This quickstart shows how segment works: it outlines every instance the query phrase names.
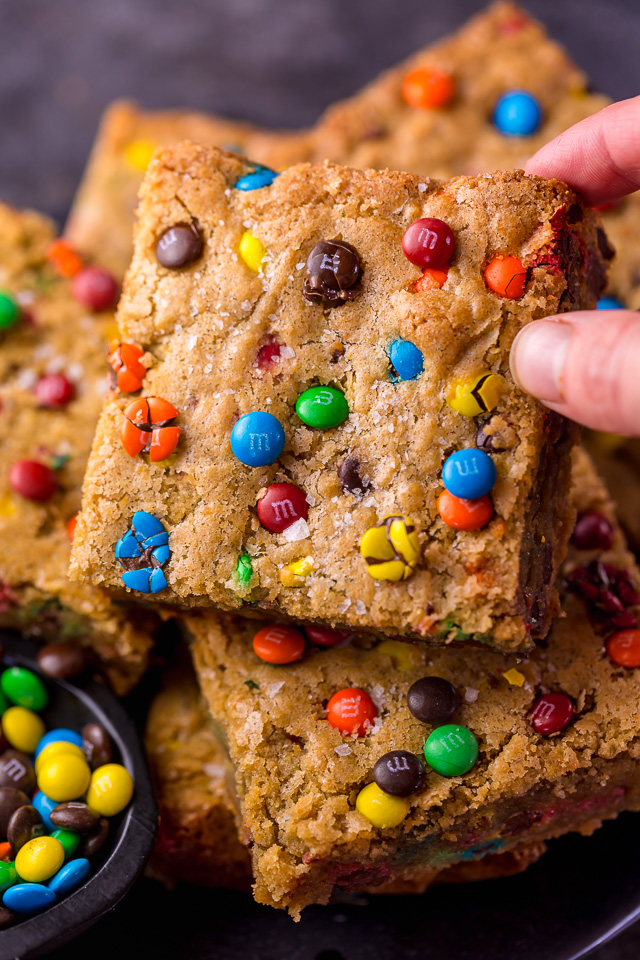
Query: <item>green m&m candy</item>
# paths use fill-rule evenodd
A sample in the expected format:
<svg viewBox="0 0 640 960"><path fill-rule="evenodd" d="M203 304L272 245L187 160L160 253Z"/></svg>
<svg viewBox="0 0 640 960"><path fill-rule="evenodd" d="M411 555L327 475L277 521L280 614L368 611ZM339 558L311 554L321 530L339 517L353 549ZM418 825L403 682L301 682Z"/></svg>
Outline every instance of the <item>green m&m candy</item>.
<svg viewBox="0 0 640 960"><path fill-rule="evenodd" d="M478 743L472 732L465 727L454 724L449 724L438 727L432 731L425 744L424 753L427 763L438 773L444 776L459 776L468 772L474 765L478 756Z"/></svg>
<svg viewBox="0 0 640 960"><path fill-rule="evenodd" d="M20 308L14 297L4 290L0 290L0 331L8 328L14 325L20 317Z"/></svg>
<svg viewBox="0 0 640 960"><path fill-rule="evenodd" d="M246 554L242 554L238 559L236 567L236 574L239 585L247 585L251 580L253 572L251 557Z"/></svg>
<svg viewBox="0 0 640 960"><path fill-rule="evenodd" d="M0 892L3 892L16 883L18 879L18 875L13 863L2 861L0 864Z"/></svg>
<svg viewBox="0 0 640 960"><path fill-rule="evenodd" d="M18 666L13 666L3 671L0 677L0 688L2 692L10 702L34 711L40 711L47 705L48 697L46 689L43 683L33 672Z"/></svg>
<svg viewBox="0 0 640 960"><path fill-rule="evenodd" d="M69 859L76 851L80 842L80 835L75 832L61 828L53 831L50 835L61 843L64 850L65 860Z"/></svg>
<svg viewBox="0 0 640 960"><path fill-rule="evenodd" d="M349 416L349 407L345 396L340 390L329 386L317 386L308 389L301 394L296 403L296 412L300 419L308 426L320 429L330 429L342 423Z"/></svg>

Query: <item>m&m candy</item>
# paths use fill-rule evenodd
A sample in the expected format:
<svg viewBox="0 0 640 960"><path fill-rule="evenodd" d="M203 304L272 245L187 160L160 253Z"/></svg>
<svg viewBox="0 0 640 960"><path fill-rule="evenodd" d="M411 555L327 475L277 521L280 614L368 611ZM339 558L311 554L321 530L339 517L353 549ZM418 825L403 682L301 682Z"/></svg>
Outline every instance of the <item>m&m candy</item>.
<svg viewBox="0 0 640 960"><path fill-rule="evenodd" d="M110 763L97 768L91 775L90 783L87 793L87 805L103 817L113 817L126 807L131 799L134 786L132 777L123 765L116 763Z"/></svg>
<svg viewBox="0 0 640 960"><path fill-rule="evenodd" d="M484 373L465 380L459 380L453 383L447 396L447 401L451 408L466 417L474 417L492 410L498 404L505 387L504 378L494 374Z"/></svg>
<svg viewBox="0 0 640 960"><path fill-rule="evenodd" d="M309 506L304 493L299 487L289 483L275 483L267 487L265 494L257 501L257 509L258 517L262 525L271 532L278 533L282 532L298 520L306 520L308 516Z"/></svg>
<svg viewBox="0 0 640 960"><path fill-rule="evenodd" d="M114 307L118 299L119 289L117 281L107 270L96 266L88 266L79 271L73 278L71 285L74 298L85 306L94 311L103 311Z"/></svg>
<svg viewBox="0 0 640 960"><path fill-rule="evenodd" d="M300 631L284 625L273 624L258 631L253 638L253 647L256 654L264 661L274 664L286 664L294 662L301 658L305 649L305 640Z"/></svg>
<svg viewBox="0 0 640 960"><path fill-rule="evenodd" d="M373 782L364 787L359 793L356 799L356 809L371 822L374 827L381 829L388 829L398 826L406 817L410 811L410 803L403 797L390 795L380 788L377 783Z"/></svg>
<svg viewBox="0 0 640 960"><path fill-rule="evenodd" d="M345 688L334 694L327 703L327 719L329 723L345 736L349 735L361 737L366 735L377 716L377 709L371 697L363 690L359 688Z"/></svg>
<svg viewBox="0 0 640 960"><path fill-rule="evenodd" d="M40 406L50 409L62 409L74 399L75 395L75 386L69 379L62 374L58 373L50 373L42 376L35 385L35 393Z"/></svg>
<svg viewBox="0 0 640 960"><path fill-rule="evenodd" d="M478 743L472 732L465 727L453 724L447 724L436 728L427 739L424 749L425 758L430 767L443 776L460 776L468 772L475 765L478 755Z"/></svg>
<svg viewBox="0 0 640 960"><path fill-rule="evenodd" d="M253 467L263 466L274 462L281 455L285 442L285 436L283 428L279 421L270 413L259 411L254 411L241 416L232 429L230 441L232 452L239 461L248 466Z"/></svg>
<svg viewBox="0 0 640 960"><path fill-rule="evenodd" d="M517 258L512 256L496 256L489 262L484 271L484 278L487 285L493 292L506 299L519 299L523 294L525 289L527 273L525 265Z"/></svg>
<svg viewBox="0 0 640 960"><path fill-rule="evenodd" d="M48 695L44 685L38 676L28 669L16 665L3 671L0 677L0 688L9 701L20 706L37 711L44 709L48 702Z"/></svg>
<svg viewBox="0 0 640 960"><path fill-rule="evenodd" d="M449 262L453 254L455 245L455 238L453 232L447 223L437 218L422 218L413 222L404 233L402 241L402 248L405 255L410 262L421 268L442 268Z"/></svg>
<svg viewBox="0 0 640 960"><path fill-rule="evenodd" d="M55 903L57 898L55 892L48 887L37 883L26 882L17 884L9 888L3 895L3 905L16 913L28 915L38 913Z"/></svg>
<svg viewBox="0 0 640 960"><path fill-rule="evenodd" d="M390 344L388 352L391 363L397 374L399 380L403 381L415 379L423 372L424 366L424 357L422 351L414 344L410 341L400 339L396 339Z"/></svg>
<svg viewBox="0 0 640 960"><path fill-rule="evenodd" d="M0 331L8 329L16 323L20 317L20 308L16 300L11 294L4 290L0 290Z"/></svg>
<svg viewBox="0 0 640 960"><path fill-rule="evenodd" d="M603 310L624 309L624 305L618 300L615 298L606 296L599 299L596 305L596 310Z"/></svg>
<svg viewBox="0 0 640 960"><path fill-rule="evenodd" d="M80 885L87 876L90 869L90 864L88 859L84 858L79 858L70 861L62 866L59 870L49 881L48 888L55 893L58 897L67 894Z"/></svg>
<svg viewBox="0 0 640 960"><path fill-rule="evenodd" d="M377 526L367 529L360 542L360 552L366 563L369 574L375 579L381 580L400 581L410 577L420 558L420 542L414 525L409 518L395 515L386 516Z"/></svg>
<svg viewBox="0 0 640 960"><path fill-rule="evenodd" d="M453 717L460 704L460 696L456 688L444 678L436 676L428 676L415 681L407 691L407 705L410 711L415 717L423 722L431 724L445 724Z"/></svg>
<svg viewBox="0 0 640 960"><path fill-rule="evenodd" d="M429 109L445 107L451 102L455 94L455 83L451 75L436 67L419 67L411 71L405 76L402 86L402 95L407 104L417 109Z"/></svg>
<svg viewBox="0 0 640 960"><path fill-rule="evenodd" d="M502 133L508 136L527 136L533 134L539 128L542 118L542 112L538 101L528 92L521 90L514 90L506 93L500 98L495 108L493 119L496 127Z"/></svg>
<svg viewBox="0 0 640 960"><path fill-rule="evenodd" d="M471 531L481 529L489 523L493 515L493 504L490 496L486 495L475 499L458 498L445 489L440 495L437 502L438 513L446 525L458 530Z"/></svg>
<svg viewBox="0 0 640 960"><path fill-rule="evenodd" d="M418 790L423 785L426 775L424 765L416 755L404 750L393 750L380 757L374 766L373 773L374 780L378 787L385 792L394 796L404 797Z"/></svg>
<svg viewBox="0 0 640 960"><path fill-rule="evenodd" d="M33 753L46 730L44 723L37 713L22 706L12 706L3 713L1 722L3 734L11 745L17 749L26 753Z"/></svg>
<svg viewBox="0 0 640 960"><path fill-rule="evenodd" d="M447 458L443 467L442 477L444 485L447 491L457 497L467 499L476 499L489 493L495 484L496 476L495 466L490 456L483 451L476 448L467 448L457 451Z"/></svg>
<svg viewBox="0 0 640 960"><path fill-rule="evenodd" d="M330 429L337 426L346 420L349 414L349 406L346 398L340 390L330 386L317 386L308 389L299 396L296 405L296 412L298 416L307 426L319 429Z"/></svg>
<svg viewBox="0 0 640 960"><path fill-rule="evenodd" d="M261 271L264 265L267 252L262 242L249 231L245 231L242 236L239 246L239 253L241 258L248 267L253 271L257 273Z"/></svg>
<svg viewBox="0 0 640 960"><path fill-rule="evenodd" d="M39 883L49 879L59 870L64 861L64 849L61 843L51 836L41 836L29 841L21 847L16 856L15 867L20 878L25 881Z"/></svg>
<svg viewBox="0 0 640 960"><path fill-rule="evenodd" d="M567 727L573 717L574 709L572 700L565 693L555 693L551 692L540 696L534 701L529 715L531 724L536 732L544 736L549 736L560 732Z"/></svg>
<svg viewBox="0 0 640 960"><path fill-rule="evenodd" d="M36 460L23 459L15 462L9 472L9 482L12 489L18 494L26 499L41 502L47 501L56 493L58 486L56 475L50 467Z"/></svg>
<svg viewBox="0 0 640 960"><path fill-rule="evenodd" d="M627 668L633 668L640 667L640 630L636 629L628 629L618 632L610 637L606 644L606 652L611 661L617 665Z"/></svg>
<svg viewBox="0 0 640 960"><path fill-rule="evenodd" d="M266 167L258 167L253 171L243 176L235 184L235 188L242 191L252 191L270 185L278 175L276 172Z"/></svg>
<svg viewBox="0 0 640 960"><path fill-rule="evenodd" d="M155 250L156 258L161 265L168 269L177 269L192 264L201 257L204 247L203 239L197 227L192 223L180 223L166 229L157 240Z"/></svg>

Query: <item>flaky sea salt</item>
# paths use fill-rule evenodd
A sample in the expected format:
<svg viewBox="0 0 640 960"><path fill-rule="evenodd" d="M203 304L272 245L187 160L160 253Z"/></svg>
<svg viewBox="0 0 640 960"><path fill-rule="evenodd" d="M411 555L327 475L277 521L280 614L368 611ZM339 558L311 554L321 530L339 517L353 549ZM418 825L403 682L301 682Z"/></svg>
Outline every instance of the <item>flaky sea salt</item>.
<svg viewBox="0 0 640 960"><path fill-rule="evenodd" d="M280 346L279 355L281 359L287 359L295 357L295 351L290 347L286 345Z"/></svg>
<svg viewBox="0 0 640 960"><path fill-rule="evenodd" d="M350 746L346 744L341 744L335 747L335 753L340 756L345 757L351 754L352 750Z"/></svg>
<svg viewBox="0 0 640 960"><path fill-rule="evenodd" d="M358 616L363 616L366 612L366 606L362 601L358 599L355 603L355 611Z"/></svg>
<svg viewBox="0 0 640 960"><path fill-rule="evenodd" d="M281 680L268 684L265 688L266 695L272 700L279 692L285 684L285 680Z"/></svg>
<svg viewBox="0 0 640 960"><path fill-rule="evenodd" d="M339 614L344 614L348 610L351 605L351 599L347 598L338 605L337 609Z"/></svg>
<svg viewBox="0 0 640 960"><path fill-rule="evenodd" d="M475 702L478 698L479 692L476 688L466 687L465 690L465 701L471 703Z"/></svg>
<svg viewBox="0 0 640 960"><path fill-rule="evenodd" d="M300 518L284 530L281 535L286 542L290 542L302 540L307 538L311 535L306 521L302 518Z"/></svg>

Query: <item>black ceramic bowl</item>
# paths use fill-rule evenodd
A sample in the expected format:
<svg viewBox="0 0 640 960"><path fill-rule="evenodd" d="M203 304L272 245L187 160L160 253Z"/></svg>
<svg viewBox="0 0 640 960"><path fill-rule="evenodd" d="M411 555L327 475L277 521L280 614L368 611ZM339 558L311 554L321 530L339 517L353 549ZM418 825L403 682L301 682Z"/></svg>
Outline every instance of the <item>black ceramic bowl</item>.
<svg viewBox="0 0 640 960"><path fill-rule="evenodd" d="M111 820L111 833L103 849L94 860L89 878L82 886L43 913L17 921L13 926L0 932L0 960L26 959L46 954L73 938L99 919L123 897L143 869L153 846L157 822L157 809L143 751L134 725L119 703L104 685L92 679L72 683L47 677L40 672L35 659L37 648L27 641L3 634L0 639L3 648L2 669L14 665L24 666L37 672L45 682L50 695L49 705L41 714L48 728L67 727L78 729L90 721L97 721L107 730L116 748L116 759L126 767L134 778L135 790L132 801L122 814Z"/></svg>

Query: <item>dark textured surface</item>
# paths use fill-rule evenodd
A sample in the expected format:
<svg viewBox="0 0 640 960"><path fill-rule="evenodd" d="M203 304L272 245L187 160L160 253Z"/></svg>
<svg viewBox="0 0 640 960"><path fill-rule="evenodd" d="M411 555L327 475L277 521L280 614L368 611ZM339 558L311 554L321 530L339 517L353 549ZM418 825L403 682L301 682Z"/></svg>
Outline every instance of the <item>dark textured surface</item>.
<svg viewBox="0 0 640 960"><path fill-rule="evenodd" d="M3 135L0 156L0 196L12 203L37 207L63 220L80 175L103 107L115 97L132 96L148 107L193 107L276 126L310 125L332 100L348 95L408 53L454 29L484 3L461 0L201 0L0 0L0 112ZM298 925L237 895L187 890L169 896L151 881L142 881L116 912L59 954L61 960L110 958L114 955L197 960L385 960L394 956L432 960L564 960L623 919L640 897L640 817L627 816L589 840L570 838L555 844L551 853L522 877L464 888L440 888L423 899L383 900L370 910L362 902L308 911ZM619 99L639 91L640 4L631 0L530 0L527 5L591 75L594 86ZM640 929L634 928L593 954L594 960L636 960L640 954Z"/></svg>

